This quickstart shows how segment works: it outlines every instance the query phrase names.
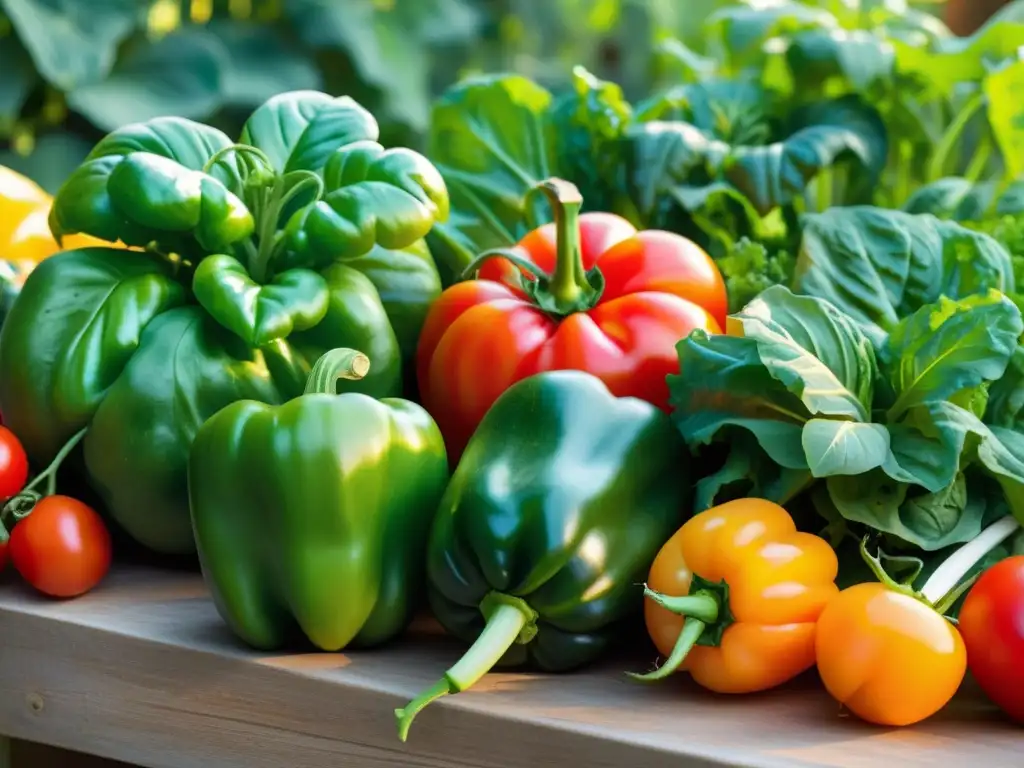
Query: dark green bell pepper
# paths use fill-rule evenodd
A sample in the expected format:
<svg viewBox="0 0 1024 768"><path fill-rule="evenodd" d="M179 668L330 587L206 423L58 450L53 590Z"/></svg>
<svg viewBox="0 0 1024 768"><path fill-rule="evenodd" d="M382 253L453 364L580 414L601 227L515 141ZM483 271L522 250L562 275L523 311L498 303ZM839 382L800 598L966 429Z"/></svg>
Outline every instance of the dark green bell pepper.
<svg viewBox="0 0 1024 768"><path fill-rule="evenodd" d="M393 398L378 400L356 393L336 394L337 381L362 378L370 364L365 354L341 348L327 353L315 364L303 395L277 407L253 401L237 401L217 413L199 429L190 453L188 479L192 521L203 573L222 618L242 640L261 650L283 647L300 630L316 647L328 651L376 645L389 640L407 627L422 591L426 536L448 479L447 457L439 429L425 410L412 402Z"/></svg>
<svg viewBox="0 0 1024 768"><path fill-rule="evenodd" d="M544 671L563 672L592 662L623 637L624 628L643 607L642 583L658 551L683 521L689 503L688 452L667 414L639 399L614 397L598 378L577 370L537 374L513 385L492 406L474 434L453 475L431 529L427 559L428 596L436 617L449 633L473 645L438 683L396 712L400 736L404 741L413 718L426 704L442 696L466 690L495 665L531 663Z"/></svg>
<svg viewBox="0 0 1024 768"><path fill-rule="evenodd" d="M56 194L49 221L56 237L81 232L141 249L86 248L50 256L28 279L0 334L0 405L33 461L44 467L71 436L88 427L82 446L86 479L113 518L134 539L157 552L190 553L195 549L185 482L188 452L197 429L216 411L241 398L276 404L301 394L313 363L329 349L356 347L375 362L369 374L345 387L375 397L401 396L426 306L441 287L423 237L438 217L447 216L447 194L441 177L425 158L409 150L380 148L374 117L349 98L304 91L275 97L253 112L237 144L215 128L174 117L125 126L104 138Z"/></svg>

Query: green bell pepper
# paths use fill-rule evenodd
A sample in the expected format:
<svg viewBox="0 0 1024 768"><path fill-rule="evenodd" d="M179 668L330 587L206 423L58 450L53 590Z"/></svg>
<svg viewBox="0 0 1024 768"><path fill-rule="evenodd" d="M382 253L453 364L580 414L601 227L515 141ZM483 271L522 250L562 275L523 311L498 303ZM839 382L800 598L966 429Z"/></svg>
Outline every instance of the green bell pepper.
<svg viewBox="0 0 1024 768"><path fill-rule="evenodd" d="M449 633L473 645L442 679L396 713L400 737L404 742L413 719L422 708L441 696L466 690L500 661L511 665L529 663L545 671L564 672L593 661L623 637L624 628L643 607L642 583L659 549L682 522L688 506L687 450L667 414L639 399L614 397L601 381L586 372L565 370L538 374L514 384L494 403L475 432L453 475L431 529L427 558L428 595L435 615Z"/></svg>
<svg viewBox="0 0 1024 768"><path fill-rule="evenodd" d="M448 479L447 456L438 427L422 407L402 399L377 400L358 393L336 394L338 380L359 380L370 365L366 355L343 348L326 353L313 367L304 395L276 407L253 401L236 402L214 415L198 431L190 453L188 480L193 525L203 573L222 618L242 640L261 650L283 647L299 630L318 648L328 651L376 645L392 638L407 627L422 591L426 536Z"/></svg>
<svg viewBox="0 0 1024 768"><path fill-rule="evenodd" d="M87 248L55 254L34 270L0 331L0 406L35 464L46 465L71 436L88 427L82 447L84 477L115 521L136 541L158 552L188 554L195 550L185 479L191 441L204 420L239 398L277 404L301 394L313 363L329 349L357 348L375 362L364 378L345 382L346 389L376 397L401 396L427 306L440 291L440 280L423 240L433 223L447 216L447 192L439 173L425 158L407 149L382 149L374 117L349 98L304 91L276 96L252 113L237 144L215 128L175 117L128 125L103 138L57 193L49 218L55 237L81 232L142 249Z"/></svg>

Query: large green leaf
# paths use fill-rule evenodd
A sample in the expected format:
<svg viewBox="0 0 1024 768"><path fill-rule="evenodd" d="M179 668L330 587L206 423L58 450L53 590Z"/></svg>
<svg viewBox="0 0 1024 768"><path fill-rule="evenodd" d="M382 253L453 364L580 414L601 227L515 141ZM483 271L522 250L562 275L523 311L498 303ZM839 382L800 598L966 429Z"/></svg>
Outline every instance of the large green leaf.
<svg viewBox="0 0 1024 768"><path fill-rule="evenodd" d="M958 393L1001 378L1024 330L1020 309L999 292L971 296L958 302L941 296L936 304L925 305L896 325L888 337L883 353L886 369L896 400L889 412L890 420L895 421L908 409L933 401L949 400Z"/></svg>
<svg viewBox="0 0 1024 768"><path fill-rule="evenodd" d="M84 3L79 0L0 0L0 7L11 21L20 39L31 55L40 74L52 85L64 91L71 91L85 84L100 80L108 74L115 62L118 46L142 20L142 8L136 0L90 0Z"/></svg>
<svg viewBox="0 0 1024 768"><path fill-rule="evenodd" d="M805 31L797 34L790 40L785 53L785 59L795 87L801 95L806 92L826 92L830 82L838 80L840 85L844 85L859 93L864 93L877 84L890 81L893 75L894 54L891 45L880 36L871 32L859 30L851 31L830 29Z"/></svg>
<svg viewBox="0 0 1024 768"><path fill-rule="evenodd" d="M797 292L826 299L861 324L876 344L905 316L945 295L955 299L994 289L1011 294L1015 288L1010 254L993 238L926 214L917 215L866 206L854 206L806 216L793 286Z"/></svg>
<svg viewBox="0 0 1024 768"><path fill-rule="evenodd" d="M340 148L357 141L376 141L379 136L379 128L373 116L354 100L346 96L335 97L315 91L300 91L275 95L257 109L246 122L241 135L241 142L257 147L267 154L276 170L284 172L307 170L321 172L331 155Z"/></svg>
<svg viewBox="0 0 1024 768"><path fill-rule="evenodd" d="M226 104L252 108L280 93L307 90L321 90L322 76L311 55L289 40L274 26L235 20L215 20L205 27L214 34L223 46L228 63L223 82L223 99Z"/></svg>
<svg viewBox="0 0 1024 768"><path fill-rule="evenodd" d="M555 142L549 115L553 95L529 79L513 75L488 75L469 77L446 91L434 105L428 141L428 155L443 175L451 200L451 220L432 234L431 245L437 258L464 268L481 250L512 245L533 226L546 220L548 213L536 196L527 201L527 191L541 181L559 173Z"/></svg>
<svg viewBox="0 0 1024 768"><path fill-rule="evenodd" d="M1024 19L1014 19L1007 15L996 15L970 37L951 36L939 39L929 46L922 46L912 41L893 39L892 43L895 49L897 67L900 72L917 78L946 96L951 96L961 83L982 80L991 66L1016 55L1017 51L1024 43Z"/></svg>
<svg viewBox="0 0 1024 768"><path fill-rule="evenodd" d="M976 182L960 177L946 177L916 189L903 205L902 210L912 214L929 213L941 218L948 218L957 221L980 221L990 218L993 207L996 216L1024 213L1024 181L1013 182L1003 190L996 180Z"/></svg>
<svg viewBox="0 0 1024 768"><path fill-rule="evenodd" d="M201 28L190 27L171 34L154 42L140 45L131 50L105 79L78 84L67 93L68 104L102 130L113 130L131 123L169 115L195 119L207 117L221 104L225 77L228 65L223 49L215 37Z"/></svg>
<svg viewBox="0 0 1024 768"><path fill-rule="evenodd" d="M763 59L765 42L774 37L793 33L802 29L838 28L838 20L826 10L790 0L764 0L760 2L743 2L731 4L709 15L705 22L704 31L710 48L717 59L725 62L734 71L746 66L757 66Z"/></svg>

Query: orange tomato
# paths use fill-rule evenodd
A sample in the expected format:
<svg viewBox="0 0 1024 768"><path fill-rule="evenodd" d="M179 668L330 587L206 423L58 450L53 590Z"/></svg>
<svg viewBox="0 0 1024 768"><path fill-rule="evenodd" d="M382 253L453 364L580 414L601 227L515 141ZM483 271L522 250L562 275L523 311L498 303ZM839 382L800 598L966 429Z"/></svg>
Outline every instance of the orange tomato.
<svg viewBox="0 0 1024 768"><path fill-rule="evenodd" d="M720 591L717 619L708 626L722 632L717 645L694 645L679 668L685 669L701 686L720 693L745 693L773 688L812 667L815 659L815 622L827 602L839 592L834 583L839 567L835 553L826 541L814 535L797 531L791 516L781 506L762 499L750 498L725 503L694 516L664 545L650 569L648 588L672 601L672 596L705 596L700 593ZM684 631L684 623L695 618L685 618L652 599L644 603L647 630L661 654L671 656ZM700 586L691 591L697 575L700 585L712 584L710 589Z"/></svg>
<svg viewBox="0 0 1024 768"><path fill-rule="evenodd" d="M894 590L881 583L863 583L844 590L826 606L818 621L816 644L817 667L825 686L832 696L859 717L871 723L890 726L908 725L925 719L941 709L953 696L963 680L967 666L965 646L958 629L921 599Z"/></svg>

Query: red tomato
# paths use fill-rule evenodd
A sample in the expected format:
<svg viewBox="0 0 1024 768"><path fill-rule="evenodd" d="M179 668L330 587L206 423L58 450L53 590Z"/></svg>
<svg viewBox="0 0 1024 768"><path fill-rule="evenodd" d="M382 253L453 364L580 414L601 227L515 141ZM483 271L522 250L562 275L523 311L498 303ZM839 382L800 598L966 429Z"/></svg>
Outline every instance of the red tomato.
<svg viewBox="0 0 1024 768"><path fill-rule="evenodd" d="M986 571L968 593L959 615L959 629L966 645L969 669L987 695L1014 720L1024 723L1024 556L1014 556L1001 561Z"/></svg>
<svg viewBox="0 0 1024 768"><path fill-rule="evenodd" d="M108 530L99 515L91 508L78 500L61 495L43 497L27 516L18 522L11 533L9 547L11 560L16 570L34 587L47 595L64 598L77 596L90 590L102 579L109 569L111 558L111 540Z"/></svg>
<svg viewBox="0 0 1024 768"><path fill-rule="evenodd" d="M10 498L23 489L28 477L29 468L27 456L22 446L15 435L7 427L0 426L0 501Z"/></svg>
<svg viewBox="0 0 1024 768"><path fill-rule="evenodd" d="M725 326L727 299L724 281L713 260L696 244L677 234L661 231L638 232L626 219L608 213L577 214L581 203L575 188L557 180L538 187L551 197L556 221L527 234L511 252L518 261L497 257L483 263L477 279L456 284L445 291L430 309L417 349L417 375L422 400L442 430L451 459L457 460L480 420L498 397L515 382L544 370L580 369L598 376L616 396L635 396L668 410L667 374L678 373L677 343L696 328L717 334Z"/></svg>

